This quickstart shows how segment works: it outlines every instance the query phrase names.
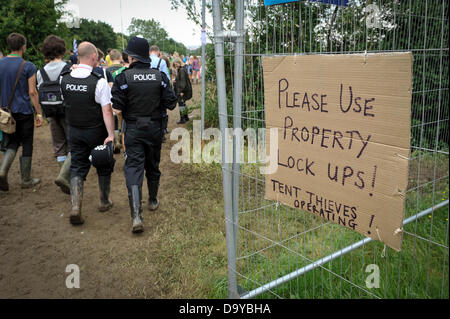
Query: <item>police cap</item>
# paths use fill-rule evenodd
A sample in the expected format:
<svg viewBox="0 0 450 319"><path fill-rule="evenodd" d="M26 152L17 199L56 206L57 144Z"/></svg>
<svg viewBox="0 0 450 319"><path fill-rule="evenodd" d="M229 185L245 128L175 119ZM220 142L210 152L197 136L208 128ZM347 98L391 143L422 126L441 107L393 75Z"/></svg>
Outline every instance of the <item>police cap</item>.
<svg viewBox="0 0 450 319"><path fill-rule="evenodd" d="M149 56L149 45L148 41L144 38L136 36L133 36L129 41L126 48L123 53L125 53L141 62L146 63L150 63L151 61L150 57Z"/></svg>
<svg viewBox="0 0 450 319"><path fill-rule="evenodd" d="M113 156L113 149L112 142L109 142L105 145L99 145L92 149L91 154L89 157L89 159L94 167L99 168L113 168L115 163L115 160Z"/></svg>

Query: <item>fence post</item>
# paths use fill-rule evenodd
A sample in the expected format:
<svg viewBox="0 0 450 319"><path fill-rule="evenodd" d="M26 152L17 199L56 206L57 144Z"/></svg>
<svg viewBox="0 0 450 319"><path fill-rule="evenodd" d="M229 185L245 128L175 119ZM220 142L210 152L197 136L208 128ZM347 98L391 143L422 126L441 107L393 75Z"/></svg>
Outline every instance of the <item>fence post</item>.
<svg viewBox="0 0 450 319"><path fill-rule="evenodd" d="M236 0L236 31L237 35L235 42L235 50L234 81L233 104L233 126L235 134L233 134L233 153L232 176L232 187L233 205L232 209L233 213L234 235L235 247L237 250L237 239L238 231L237 227L238 223L239 197L239 185L240 167L241 143L243 140L241 137L241 128L242 98L243 76L243 72L244 36L244 0Z"/></svg>
<svg viewBox="0 0 450 319"><path fill-rule="evenodd" d="M224 56L224 38L221 36L222 32L222 23L221 4L220 0L213 0L212 4L213 14L214 36L217 88L217 92L219 111L219 121L221 133L222 165L223 188L226 231L227 252L228 262L228 298L239 298L237 287L236 266L236 250L234 236L233 216L232 207L232 190L230 166L228 163L228 154L225 153L230 149L227 147L228 139L227 131L228 125L227 103L226 90Z"/></svg>
<svg viewBox="0 0 450 319"><path fill-rule="evenodd" d="M202 0L202 34L201 38L202 44L202 50L201 65L202 69L201 76L201 133L202 141L204 136L205 122L205 89L206 81L205 77L206 73L205 71L206 53L206 11L206 0Z"/></svg>

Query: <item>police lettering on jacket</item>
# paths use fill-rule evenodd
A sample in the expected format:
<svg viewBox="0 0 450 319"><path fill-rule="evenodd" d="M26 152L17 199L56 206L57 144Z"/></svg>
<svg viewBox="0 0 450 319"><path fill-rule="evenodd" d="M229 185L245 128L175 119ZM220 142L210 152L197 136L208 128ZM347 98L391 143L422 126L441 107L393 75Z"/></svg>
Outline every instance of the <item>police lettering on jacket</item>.
<svg viewBox="0 0 450 319"><path fill-rule="evenodd" d="M87 92L88 90L88 86L86 85L77 84L73 84L67 83L65 89L69 91L78 92Z"/></svg>
<svg viewBox="0 0 450 319"><path fill-rule="evenodd" d="M151 117L155 119L162 118L163 112L162 108L160 107L162 78L161 73L157 70L151 69L147 67L134 67L123 71L124 76L126 77L128 102L126 107L123 111L124 117L126 120L140 117Z"/></svg>
<svg viewBox="0 0 450 319"><path fill-rule="evenodd" d="M136 81L157 81L156 74L151 74L145 73L147 74L133 74L133 80Z"/></svg>
<svg viewBox="0 0 450 319"><path fill-rule="evenodd" d="M75 78L71 76L69 71L62 74L61 83L61 89L65 105L65 113L66 121L70 126L82 128L87 128L98 127L104 124L101 105L96 102L95 98L95 94L97 83L102 76L93 72L88 78Z"/></svg>

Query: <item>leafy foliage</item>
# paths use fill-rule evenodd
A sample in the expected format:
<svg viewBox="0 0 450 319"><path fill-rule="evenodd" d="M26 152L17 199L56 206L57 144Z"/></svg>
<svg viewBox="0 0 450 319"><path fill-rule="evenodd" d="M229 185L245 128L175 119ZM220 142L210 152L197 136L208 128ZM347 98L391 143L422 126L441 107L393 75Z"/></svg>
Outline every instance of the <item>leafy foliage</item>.
<svg viewBox="0 0 450 319"><path fill-rule="evenodd" d="M129 29L131 35L126 35L115 33L111 25L104 22L85 19L79 19L79 25L66 26L65 19L73 17L71 12L67 11L66 5L69 0L42 0L38 1L28 0L0 0L0 49L5 55L9 52L6 42L7 36L13 32L22 33L27 39L27 51L24 58L34 63L39 69L44 63L43 56L40 51L40 47L44 39L49 35L54 34L63 38L66 42L67 49L71 49L73 40L76 39L78 43L85 41L91 42L105 52L109 48L117 48L121 50L126 46L129 39L132 35L140 34L146 37L151 44L157 44L163 51L171 53L177 51L183 54L188 52L187 48L182 44L169 37L166 31L161 27L160 23L154 20L147 20L133 19Z"/></svg>
<svg viewBox="0 0 450 319"><path fill-rule="evenodd" d="M148 40L150 45L156 45L164 52L172 52L176 51L185 55L188 49L181 43L177 42L171 38L169 38L167 31L162 28L161 24L157 21L153 19L147 20L132 18L131 24L128 28L128 31L131 37L132 36L138 35L142 36Z"/></svg>
<svg viewBox="0 0 450 319"><path fill-rule="evenodd" d="M329 5L315 2L305 1L266 7L263 0L245 1L246 27L246 43L245 47L243 109L250 120L242 125L264 126L264 104L261 56L268 54L351 53L358 52L413 51L413 86L411 130L412 136L411 146L415 147L444 150L448 150L449 136L449 99L448 46L448 19L446 2L438 1L427 1L349 0L349 7ZM190 19L198 24L201 1L171 0L173 8L184 7ZM222 1L222 22L225 30L234 29L235 13L235 1ZM225 49L225 71L227 88L233 88L232 77L234 49L233 44L226 44ZM207 64L209 75L215 79L215 57L213 48L207 55ZM369 4L377 4L377 12L369 9ZM378 23L372 24L366 22L373 18ZM227 95L232 96L232 90L228 89ZM209 11L211 1L207 1Z"/></svg>
<svg viewBox="0 0 450 319"><path fill-rule="evenodd" d="M36 1L26 0L0 0L0 50L5 53L9 52L6 42L7 36L13 32L17 32L26 36L27 40L27 50L25 58L31 61L39 67L43 65L43 57L40 51L40 45L47 36L51 34L56 34L64 38L68 36L68 29L64 23L57 23L63 14L62 9L67 0L63 1L45 0Z"/></svg>
<svg viewBox="0 0 450 319"><path fill-rule="evenodd" d="M72 39L77 39L77 42L88 41L92 43L102 50L106 55L106 50L109 48L115 48L117 44L117 38L112 26L104 22L100 21L96 21L84 19L81 18L79 28L73 28L69 29L69 33Z"/></svg>

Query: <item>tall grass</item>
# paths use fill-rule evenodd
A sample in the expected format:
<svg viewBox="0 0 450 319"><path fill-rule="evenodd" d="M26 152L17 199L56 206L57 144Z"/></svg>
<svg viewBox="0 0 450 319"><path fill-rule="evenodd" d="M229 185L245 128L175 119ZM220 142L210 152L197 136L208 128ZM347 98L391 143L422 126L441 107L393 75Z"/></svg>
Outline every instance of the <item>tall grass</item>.
<svg viewBox="0 0 450 319"><path fill-rule="evenodd" d="M385 247L381 242L372 242L307 273L260 296L262 298L282 297L281 298L449 298L448 261L448 207L443 207L429 215L409 224L404 227L402 251L398 252ZM364 236L332 223L328 223L308 213L283 207L276 210L258 210L251 216L240 216L240 225L262 235L265 239L241 229L239 233L239 256L243 257L238 262L238 272L245 276L240 277L239 284L244 291L249 291L302 267L364 238ZM405 218L448 198L448 180L439 185L439 190L432 191L432 185L421 192L416 191L408 193ZM365 270L369 264L377 264L380 272L380 288L366 288L366 280L370 273ZM218 287L217 296L224 297L224 287ZM274 245L274 241L281 241L284 247Z"/></svg>
<svg viewBox="0 0 450 319"><path fill-rule="evenodd" d="M448 207L444 207L405 226L403 237L402 252L397 252L389 248L385 248L383 243L374 241L257 297L260 298L449 298ZM258 165L254 164L241 165L240 178L240 192L237 261L238 283L241 294L257 288L266 283L292 272L364 238L362 235L303 211L281 206L277 209L274 202L264 200L264 177L260 174ZM409 182L405 208L405 218L412 216L447 199L449 191L448 174L448 155L435 153L414 151L411 155L409 170ZM204 261L217 271L216 275L209 276L207 298L226 298L227 292L226 255L223 259L211 258ZM368 288L365 281L372 272L366 272L367 266L372 264L378 265L380 275L379 288ZM221 186L220 174L221 164L197 164L189 166L191 170L194 166L199 174L209 174L214 171L219 178L217 186ZM215 214L221 216L224 225L222 206Z"/></svg>

